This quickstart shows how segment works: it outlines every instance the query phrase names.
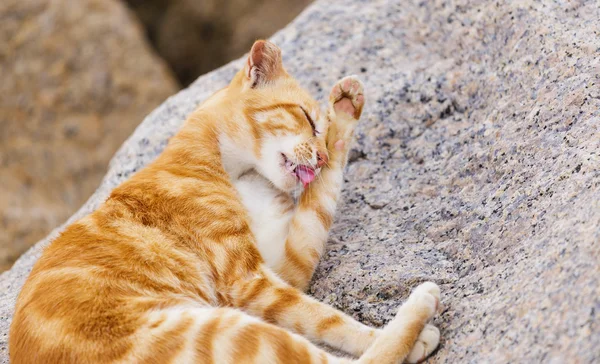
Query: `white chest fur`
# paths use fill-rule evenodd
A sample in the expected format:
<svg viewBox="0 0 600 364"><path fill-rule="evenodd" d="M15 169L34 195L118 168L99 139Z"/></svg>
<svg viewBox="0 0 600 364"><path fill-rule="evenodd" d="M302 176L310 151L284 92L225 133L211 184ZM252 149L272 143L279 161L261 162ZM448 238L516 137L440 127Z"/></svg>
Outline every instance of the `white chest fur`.
<svg viewBox="0 0 600 364"><path fill-rule="evenodd" d="M255 172L247 172L234 181L234 185L239 193L243 203L248 211L251 222L251 229L255 236L258 248L264 260L269 267L276 267L284 259L285 251L285 241L288 235L290 221L293 215L293 198L275 188L263 177Z"/></svg>

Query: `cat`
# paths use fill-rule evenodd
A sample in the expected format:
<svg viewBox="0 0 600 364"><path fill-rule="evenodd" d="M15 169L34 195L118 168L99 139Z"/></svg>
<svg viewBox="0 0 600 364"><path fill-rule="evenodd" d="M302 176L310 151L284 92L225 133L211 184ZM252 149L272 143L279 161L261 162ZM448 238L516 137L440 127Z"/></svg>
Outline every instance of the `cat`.
<svg viewBox="0 0 600 364"><path fill-rule="evenodd" d="M439 329L427 323L435 314L440 301L440 287L429 281L416 287L391 322L382 329L371 328L302 293L307 286L323 249L340 191L349 145L364 104L363 87L356 77L343 78L333 87L326 115L321 113L317 104L284 69L279 48L268 41L257 41L250 51L246 65L234 77L229 86L213 95L195 110L156 160L113 190L108 199L97 210L66 228L44 251L19 294L9 336L9 350L12 363L87 363L91 362L202 363L350 363L354 359L335 356L312 343L323 344L356 357L359 363L417 362L428 356L439 343ZM304 188L296 206L290 198L300 182Z"/></svg>

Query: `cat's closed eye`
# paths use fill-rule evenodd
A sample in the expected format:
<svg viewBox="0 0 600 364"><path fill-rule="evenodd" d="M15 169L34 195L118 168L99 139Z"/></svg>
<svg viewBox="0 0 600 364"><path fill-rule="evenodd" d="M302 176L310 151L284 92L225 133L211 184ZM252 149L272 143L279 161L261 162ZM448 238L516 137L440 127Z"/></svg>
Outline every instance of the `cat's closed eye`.
<svg viewBox="0 0 600 364"><path fill-rule="evenodd" d="M320 134L320 133L317 129L315 124L309 113L308 113L304 107L300 106L301 110L303 111L306 118L310 124L313 131L313 135L315 136Z"/></svg>

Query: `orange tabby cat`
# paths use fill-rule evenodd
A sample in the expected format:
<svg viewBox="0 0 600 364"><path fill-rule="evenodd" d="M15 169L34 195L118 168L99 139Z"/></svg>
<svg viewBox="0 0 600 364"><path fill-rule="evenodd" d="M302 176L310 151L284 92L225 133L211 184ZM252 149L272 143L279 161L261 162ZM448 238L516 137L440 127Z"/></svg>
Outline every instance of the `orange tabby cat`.
<svg viewBox="0 0 600 364"><path fill-rule="evenodd" d="M438 287L429 281L416 288L394 319L382 330L367 327L344 314L303 294L298 288L306 288L322 249L333 215L352 133L363 106L362 86L354 77L341 80L332 90L327 117L321 114L317 104L283 68L279 49L267 41L255 42L246 65L226 88L215 94L194 112L157 160L115 189L106 202L93 213L68 227L47 249L36 264L20 294L10 332L10 355L13 363L79 363L102 362L183 363L347 363L353 360L334 356L310 342L322 343L357 356L360 363L394 363L405 360L412 362L424 359L438 345L439 331L427 323L435 313L441 295ZM306 187L296 207L289 207L290 216L281 224L288 227L288 236L278 236L279 248L259 243L252 228L266 241L268 234L256 223L262 221L248 199L247 183L258 186L268 181L284 199L301 181Z"/></svg>

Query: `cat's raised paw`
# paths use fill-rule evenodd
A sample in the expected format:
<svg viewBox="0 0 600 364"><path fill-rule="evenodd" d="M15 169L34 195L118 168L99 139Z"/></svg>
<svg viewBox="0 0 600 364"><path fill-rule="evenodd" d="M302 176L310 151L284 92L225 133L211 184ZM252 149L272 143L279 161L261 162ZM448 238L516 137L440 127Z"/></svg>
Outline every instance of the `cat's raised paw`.
<svg viewBox="0 0 600 364"><path fill-rule="evenodd" d="M440 338L440 333L438 328L430 324L427 324L422 331L417 340L406 360L407 363L417 363L421 362L427 358L436 348L439 344Z"/></svg>
<svg viewBox="0 0 600 364"><path fill-rule="evenodd" d="M362 83L357 76L352 75L345 77L337 82L331 91L329 101L332 106L335 113L337 114L341 112L350 115L355 119L359 119L365 102Z"/></svg>

